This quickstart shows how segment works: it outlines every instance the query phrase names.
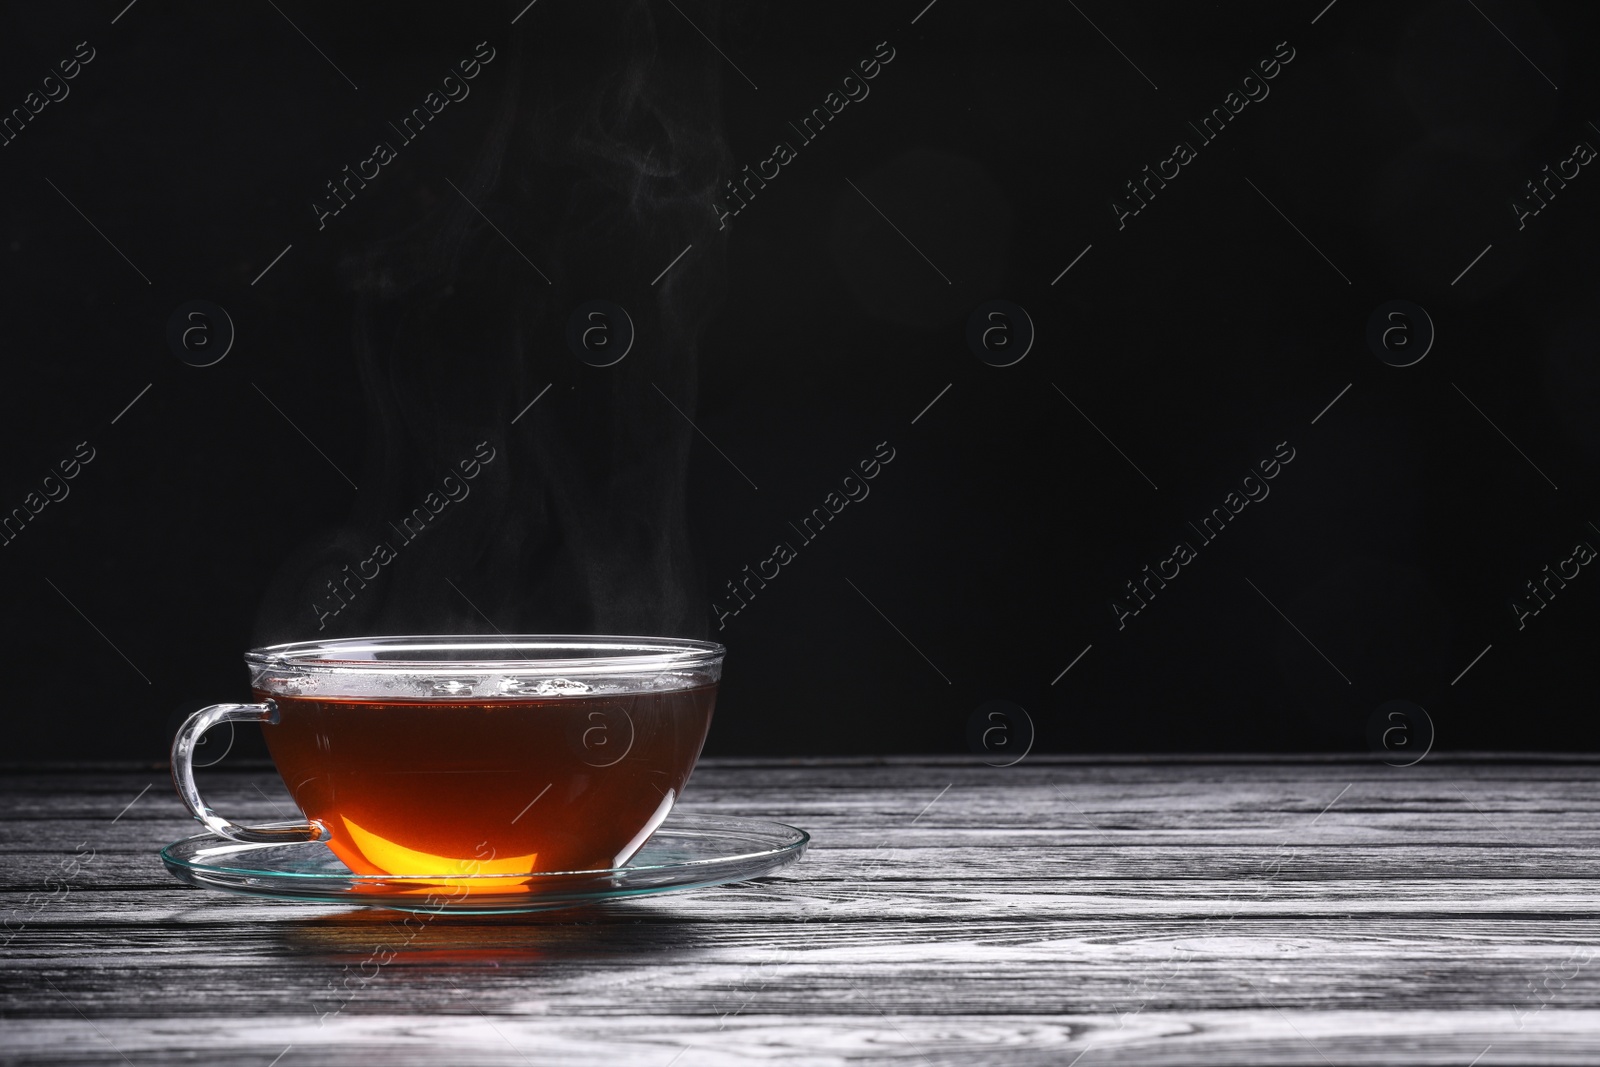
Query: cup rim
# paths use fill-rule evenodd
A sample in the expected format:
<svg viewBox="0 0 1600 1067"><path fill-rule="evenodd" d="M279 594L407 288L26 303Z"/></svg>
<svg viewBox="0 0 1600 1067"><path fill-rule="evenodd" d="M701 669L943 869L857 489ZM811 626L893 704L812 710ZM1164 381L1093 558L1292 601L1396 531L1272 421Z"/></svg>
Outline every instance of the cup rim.
<svg viewBox="0 0 1600 1067"><path fill-rule="evenodd" d="M653 636L579 635L468 634L464 635L392 635L299 641L254 648L245 654L246 665L256 669L290 673L433 674L468 671L488 671L511 677L541 677L560 674L602 672L611 674L691 668L714 665L725 656L726 648L717 642ZM392 653L419 652L448 652L460 650L461 655L427 658L396 657ZM554 655L550 652L588 652L576 655Z"/></svg>

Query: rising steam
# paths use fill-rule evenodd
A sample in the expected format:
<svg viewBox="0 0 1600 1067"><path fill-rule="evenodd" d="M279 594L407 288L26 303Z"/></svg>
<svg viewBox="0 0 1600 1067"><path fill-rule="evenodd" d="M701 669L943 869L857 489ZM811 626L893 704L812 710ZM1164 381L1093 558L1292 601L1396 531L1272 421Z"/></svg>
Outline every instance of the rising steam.
<svg viewBox="0 0 1600 1067"><path fill-rule="evenodd" d="M346 522L296 553L277 574L257 621L258 644L323 636L409 632L603 632L699 636L707 627L705 590L689 549L684 490L692 429L651 384L692 413L696 375L696 338L720 293L722 252L711 204L729 156L720 132L720 70L678 23L659 24L649 3L550 6L536 32L505 43L493 73L474 82L472 102L494 112L472 158L411 158L411 187L374 188L366 195L428 198L402 233L346 256L344 270L357 300L352 345L360 373L367 443L360 489ZM602 370L582 365L564 345L567 317L578 304L598 297L627 307L639 337L627 359ZM650 279L691 242L695 249L654 287ZM511 419L548 384L551 390L514 425Z"/></svg>

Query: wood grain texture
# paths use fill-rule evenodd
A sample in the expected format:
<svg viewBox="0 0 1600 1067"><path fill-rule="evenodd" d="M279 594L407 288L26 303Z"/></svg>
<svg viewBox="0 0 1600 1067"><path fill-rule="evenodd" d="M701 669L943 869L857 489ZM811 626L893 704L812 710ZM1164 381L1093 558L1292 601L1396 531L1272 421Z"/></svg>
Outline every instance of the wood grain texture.
<svg viewBox="0 0 1600 1067"><path fill-rule="evenodd" d="M406 926L398 914L256 900L194 890L169 879L154 852L194 829L159 770L7 774L0 788L0 1063L124 1063L311 1064L596 1063L686 1067L757 1060L784 1064L1187 1063L1596 1063L1600 1058L1600 769L1593 761L1437 761L1406 769L1331 761L1105 762L1031 760L1015 768L907 761L791 764L707 763L697 773L684 807L788 820L815 835L806 860L759 882L561 913L516 917L438 917ZM235 819L265 820L293 813L272 772L210 772L201 784L214 806Z"/></svg>

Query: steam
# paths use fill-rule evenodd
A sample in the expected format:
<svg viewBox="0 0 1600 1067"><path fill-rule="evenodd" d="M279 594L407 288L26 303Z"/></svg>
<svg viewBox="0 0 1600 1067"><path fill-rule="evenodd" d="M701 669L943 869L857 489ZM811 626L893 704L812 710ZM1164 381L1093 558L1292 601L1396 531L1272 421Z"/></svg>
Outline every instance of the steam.
<svg viewBox="0 0 1600 1067"><path fill-rule="evenodd" d="M402 233L345 258L345 273L357 298L353 346L360 373L367 436L362 488L345 523L296 553L277 574L257 619L257 643L331 636L409 632L605 632L699 636L708 628L704 590L690 551L684 500L692 429L652 387L652 382L690 413L695 394L697 337L721 291L721 249L710 204L729 157L718 123L721 73L704 48L657 38L679 28L660 25L645 0L622 6L554 5L537 31L504 42L494 75L475 81L473 100L496 108L472 159L415 159L409 182L433 201ZM567 316L587 299L611 299L629 310L638 338L626 360L605 369L586 367L564 345ZM395 529L462 470L465 460L480 464L467 496L448 500L417 537L395 545ZM691 242L695 248L653 287L650 280ZM380 540L393 550L371 579L372 564ZM549 384L550 390L512 426L512 418ZM410 195L400 183L367 196Z"/></svg>

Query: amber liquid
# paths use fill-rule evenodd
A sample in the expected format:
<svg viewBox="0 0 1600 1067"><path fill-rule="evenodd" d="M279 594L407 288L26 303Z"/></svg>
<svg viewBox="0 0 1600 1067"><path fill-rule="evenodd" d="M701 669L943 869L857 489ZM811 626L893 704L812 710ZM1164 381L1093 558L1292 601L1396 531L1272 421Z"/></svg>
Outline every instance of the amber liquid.
<svg viewBox="0 0 1600 1067"><path fill-rule="evenodd" d="M355 873L471 876L609 868L627 860L680 797L708 731L717 692L714 685L668 692L535 699L387 701L353 698L312 699L256 692L257 699L275 701L280 721L262 728L272 757L300 810L329 830L331 850Z"/></svg>

